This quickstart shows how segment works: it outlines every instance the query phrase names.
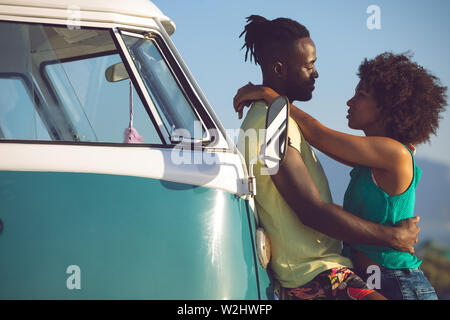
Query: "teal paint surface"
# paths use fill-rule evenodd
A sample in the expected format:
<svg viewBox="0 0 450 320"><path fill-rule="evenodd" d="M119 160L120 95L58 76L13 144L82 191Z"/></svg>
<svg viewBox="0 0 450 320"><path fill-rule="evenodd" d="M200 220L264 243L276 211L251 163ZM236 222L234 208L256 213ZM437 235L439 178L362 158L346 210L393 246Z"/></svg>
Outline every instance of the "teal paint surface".
<svg viewBox="0 0 450 320"><path fill-rule="evenodd" d="M270 266L265 269L262 268L257 257L256 249L255 254L258 271L259 286L260 294L260 298L264 300L275 300L274 294L274 290L272 278L271 274L269 270ZM256 226L254 217L254 213L252 209L248 206L249 213L250 217L251 228L253 235L253 239L255 239ZM255 246L256 248L256 243Z"/></svg>
<svg viewBox="0 0 450 320"><path fill-rule="evenodd" d="M113 175L71 173L15 172L2 171L0 175L0 218L3 222L3 231L0 235L0 299L258 299L256 273L248 219L244 200L236 198L233 194L213 189L145 178ZM81 289L69 290L66 285L67 279L73 276L65 271L71 265L79 266Z"/></svg>

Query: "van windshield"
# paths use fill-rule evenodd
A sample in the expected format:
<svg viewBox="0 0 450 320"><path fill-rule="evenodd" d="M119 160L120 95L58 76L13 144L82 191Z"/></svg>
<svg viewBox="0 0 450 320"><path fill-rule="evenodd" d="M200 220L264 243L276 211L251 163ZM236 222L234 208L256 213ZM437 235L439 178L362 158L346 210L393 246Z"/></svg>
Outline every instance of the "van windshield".
<svg viewBox="0 0 450 320"><path fill-rule="evenodd" d="M158 43L155 38L145 37L137 37L123 34L122 36L125 43L138 71L142 77L153 102L168 132L172 133L176 130L185 137L196 138L203 138L205 133L205 129L182 90L182 86L177 82L177 78L160 52Z"/></svg>

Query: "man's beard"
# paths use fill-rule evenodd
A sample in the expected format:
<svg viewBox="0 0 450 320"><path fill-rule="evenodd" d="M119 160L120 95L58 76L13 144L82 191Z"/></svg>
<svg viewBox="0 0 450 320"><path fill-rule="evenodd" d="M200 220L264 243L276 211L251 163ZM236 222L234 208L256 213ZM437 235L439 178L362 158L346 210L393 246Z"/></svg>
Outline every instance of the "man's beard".
<svg viewBox="0 0 450 320"><path fill-rule="evenodd" d="M292 101L296 101L294 100L301 101L308 101L312 99L312 94L313 90L309 89L309 84L301 87L291 88L290 89L288 93L288 98Z"/></svg>

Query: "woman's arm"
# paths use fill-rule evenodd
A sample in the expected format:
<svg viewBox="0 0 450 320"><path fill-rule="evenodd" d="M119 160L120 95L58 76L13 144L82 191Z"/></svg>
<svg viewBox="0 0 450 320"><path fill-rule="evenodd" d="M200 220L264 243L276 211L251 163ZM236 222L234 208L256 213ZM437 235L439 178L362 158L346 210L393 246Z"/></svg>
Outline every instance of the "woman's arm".
<svg viewBox="0 0 450 320"><path fill-rule="evenodd" d="M348 242L387 246L402 251L414 253L414 245L417 241L417 235L420 230L417 226L418 218L406 219L392 228L364 220L344 210L339 206L322 201L316 186L311 177L298 151L288 146L286 155L281 163L277 174L270 176L278 190L288 204L295 212L303 224L331 237ZM234 100L235 111L242 113L244 107L254 100L264 99L269 103L279 95L273 91L266 94L262 86L250 90L244 87L239 90Z"/></svg>
<svg viewBox="0 0 450 320"><path fill-rule="evenodd" d="M324 153L345 163L358 164L374 168L393 170L405 164L410 162L410 154L400 143L390 138L384 137L368 136L370 137L352 135L333 130L325 126L308 114L297 108L291 104L290 109L291 116L299 126L306 140L313 146Z"/></svg>
<svg viewBox="0 0 450 320"><path fill-rule="evenodd" d="M365 137L347 134L331 129L325 126L308 114L291 104L290 105L290 112L291 116L299 126L306 140L314 147L331 157L347 165L353 166L358 164L374 168L385 169L389 171L394 171L410 162L410 154L400 143L392 139L385 137ZM234 99L234 107L241 117L243 108L248 105L253 100L258 100L263 99L269 104L279 95L270 88L262 86L257 86L249 84L239 89Z"/></svg>
<svg viewBox="0 0 450 320"><path fill-rule="evenodd" d="M344 160L330 154L326 152L322 151L321 151L322 153L336 161L341 163L347 166L354 167L356 166L356 164L351 162L345 161Z"/></svg>

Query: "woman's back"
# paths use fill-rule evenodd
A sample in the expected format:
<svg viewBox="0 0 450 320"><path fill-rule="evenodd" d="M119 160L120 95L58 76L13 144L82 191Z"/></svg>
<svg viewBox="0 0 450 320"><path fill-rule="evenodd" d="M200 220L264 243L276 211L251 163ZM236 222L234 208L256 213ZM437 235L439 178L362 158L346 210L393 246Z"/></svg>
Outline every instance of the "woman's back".
<svg viewBox="0 0 450 320"><path fill-rule="evenodd" d="M414 213L415 197L415 190L421 175L421 169L416 166L412 152L410 151L413 164L413 175L409 187L401 194L390 196L378 186L372 174L372 170L370 167L358 165L350 172L351 180L345 194L343 206L345 210L350 212L366 220L389 226L393 225L401 220L413 217ZM416 268L421 264L421 260L411 254L394 250L390 248L367 245L344 244L344 253L351 256L349 248L353 248L363 253L371 260L378 264L392 269L405 268Z"/></svg>

